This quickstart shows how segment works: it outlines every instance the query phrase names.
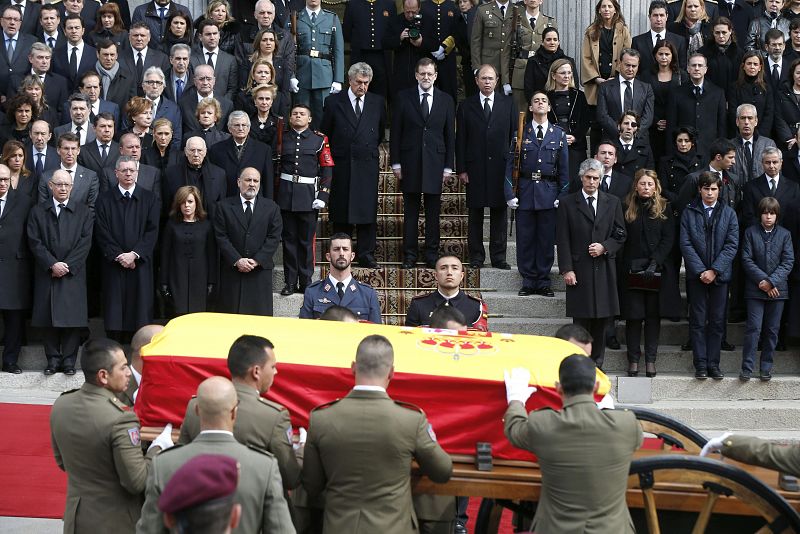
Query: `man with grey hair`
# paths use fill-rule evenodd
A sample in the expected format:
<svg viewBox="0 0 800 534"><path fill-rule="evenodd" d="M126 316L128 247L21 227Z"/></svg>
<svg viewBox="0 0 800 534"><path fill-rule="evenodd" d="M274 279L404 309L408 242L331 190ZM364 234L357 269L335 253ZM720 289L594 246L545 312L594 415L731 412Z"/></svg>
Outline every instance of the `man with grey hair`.
<svg viewBox="0 0 800 534"><path fill-rule="evenodd" d="M8 97L12 97L17 91L25 77L30 74L39 78L44 86L44 96L49 104L60 114L69 94L68 82L65 77L52 72L52 50L45 43L36 42L31 45L28 55L28 61L31 66L30 72L11 75L9 82Z"/></svg>
<svg viewBox="0 0 800 534"><path fill-rule="evenodd" d="M636 78L639 71L640 55L639 51L630 48L626 48L621 51L619 62L619 73L616 78L600 85L597 102L597 117L605 136L614 139L619 137L618 121L626 111L635 111L640 118L639 127L639 136L646 139L654 117L654 93L650 85Z"/></svg>
<svg viewBox="0 0 800 534"><path fill-rule="evenodd" d="M129 132L122 135L119 142L119 154L122 156L130 156L137 164L137 178L136 185L153 193L158 203L161 204L162 184L162 179L160 169L152 166L140 163L141 151L141 140L135 133ZM118 183L118 177L115 166L117 161L109 161L109 165L103 169L104 178L100 180L100 191L103 192L109 189L113 189Z"/></svg>
<svg viewBox="0 0 800 534"><path fill-rule="evenodd" d="M375 258L379 163L378 148L383 140L386 122L384 97L368 91L374 72L368 63L360 62L353 64L348 71L349 88L345 91L331 95L326 99L321 128L328 136L332 154L335 162L329 207L329 217L333 224L333 233L342 232L353 235L352 226L356 227L356 244L358 263L363 267L378 268Z"/></svg>
<svg viewBox="0 0 800 534"><path fill-rule="evenodd" d="M387 525L408 525L407 530L416 522L411 500L409 464L416 459L423 473L436 483L445 483L452 474L452 460L436 441L435 433L421 409L413 405L392 400L385 391L394 374L394 353L390 341L381 335L369 335L361 341L351 367L355 378L355 385L345 398L316 407L311 414L304 458L304 486L312 499L326 489L324 525L324 532L383 532ZM338 428L347 428L358 425L358 432L340 432Z"/></svg>
<svg viewBox="0 0 800 534"><path fill-rule="evenodd" d="M296 54L296 43L284 21L288 21L289 11L301 6L296 0L277 0L277 5L269 0L259 0L255 3L253 15L254 23L247 24L242 30L236 41L234 53L240 65L247 65L254 50L252 44L257 33L262 30L270 30L275 33L276 41L276 47L273 64L284 65L284 76L287 81L295 76ZM236 15L238 1L233 4L234 17L238 20L243 21L251 16L244 17ZM282 13L277 13L278 9Z"/></svg>
<svg viewBox="0 0 800 534"><path fill-rule="evenodd" d="M186 133L205 129L200 124L196 116L196 112L199 102L205 98L216 98L222 111L218 118L217 125L224 124L234 108L233 102L225 96L215 97L214 92L216 81L214 69L207 64L199 64L194 69L194 85L183 92L182 96L178 102L183 122L182 129Z"/></svg>
<svg viewBox="0 0 800 534"><path fill-rule="evenodd" d="M743 188L741 207L741 215L742 227L746 228L761 221L758 209L758 203L767 196L775 198L781 206L786 208L792 206L800 197L800 186L787 178L782 174L783 159L781 151L773 145L763 150L761 156L761 165L764 173L746 183Z"/></svg>
<svg viewBox="0 0 800 534"><path fill-rule="evenodd" d="M208 148L204 139L199 136L192 136L187 140L183 155L167 167L164 178L164 207L168 208L171 204L175 194L180 187L187 185L193 185L201 191L204 209L209 213L209 218L212 218L215 204L226 196L226 178L224 170L210 162L207 156Z"/></svg>
<svg viewBox="0 0 800 534"><path fill-rule="evenodd" d="M163 96L166 80L164 72L160 67L153 66L148 68L144 71L142 85L144 96L152 103L153 111L153 122L160 118L165 118L172 123L173 134L171 144L173 150L180 149L183 131L182 126L181 113L178 105Z"/></svg>
<svg viewBox="0 0 800 534"><path fill-rule="evenodd" d="M146 91L140 85L144 77L144 73L150 68L155 66L165 70L169 67L169 60L166 54L155 48L148 47L151 40L151 34L147 24L139 21L130 26L128 36L130 45L125 49L120 49L119 63L130 72L137 86L137 96L144 96Z"/></svg>
<svg viewBox="0 0 800 534"><path fill-rule="evenodd" d="M261 195L269 198L273 198L274 169L271 146L261 142L249 136L251 125L250 117L243 111L237 110L228 115L227 128L231 136L225 140L215 144L210 156L211 162L223 169L226 179L226 196L235 196L238 192L237 178L244 168L251 167L258 170L262 178Z"/></svg>
<svg viewBox="0 0 800 534"><path fill-rule="evenodd" d="M777 146L772 139L758 133L759 119L756 107L748 103L739 105L735 111L735 122L739 135L730 140L736 145L736 159L731 171L737 175L743 184L748 182L764 172L761 162L764 148Z"/></svg>
<svg viewBox="0 0 800 534"><path fill-rule="evenodd" d="M36 266L34 270L34 298L31 324L44 330L43 341L47 362L45 374L50 375L60 370L69 375L75 374L75 364L80 343L80 329L88 327L88 314L86 276L86 264L92 242L94 216L86 204L70 200L73 178L67 171L59 169L53 172L48 183L53 198L33 207L28 218L27 229L28 241Z"/></svg>
<svg viewBox="0 0 800 534"><path fill-rule="evenodd" d="M69 97L68 105L71 122L56 127L52 133L57 140L61 134L69 132L73 133L79 137L79 142L80 146L93 142L96 137L94 129L89 120L90 116L90 105L88 97L81 93L75 93Z"/></svg>
<svg viewBox="0 0 800 534"><path fill-rule="evenodd" d="M170 68L165 71L166 79L165 93L167 97L174 102L178 103L184 91L193 85L193 80L189 73L189 64L191 52L191 48L187 45L182 43L177 43L171 47L169 58Z"/></svg>
<svg viewBox="0 0 800 534"><path fill-rule="evenodd" d="M616 270L614 254L622 248L626 238L625 222L620 201L614 195L600 191L599 186L603 171L603 164L595 159L587 159L580 165L579 172L582 186L581 190L566 196L560 202L557 212L557 235L556 239L559 268L566 285L566 315L573 318L573 322L583 327L597 340L604 340L607 321L619 313ZM593 343L591 356L598 368L602 369L605 347L604 342Z"/></svg>

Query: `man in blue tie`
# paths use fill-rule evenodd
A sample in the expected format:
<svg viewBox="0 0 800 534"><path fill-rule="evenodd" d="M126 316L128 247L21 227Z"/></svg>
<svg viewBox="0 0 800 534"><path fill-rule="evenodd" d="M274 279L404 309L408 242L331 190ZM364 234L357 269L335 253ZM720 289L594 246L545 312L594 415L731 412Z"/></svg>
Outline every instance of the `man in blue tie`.
<svg viewBox="0 0 800 534"><path fill-rule="evenodd" d="M189 66L191 51L190 47L185 44L179 43L172 46L170 53L169 61L171 66L169 70L166 74L167 83L165 87L165 96L177 104L185 90L189 88L192 82L189 73Z"/></svg>
<svg viewBox="0 0 800 534"><path fill-rule="evenodd" d="M0 21L0 27L2 27L2 50L0 50L0 71L4 74L0 79L0 94L8 94L9 79L14 75L23 75L30 72L31 66L28 60L28 53L31 47L37 41L33 35L21 33L22 15L20 8L15 5L8 5L3 9Z"/></svg>

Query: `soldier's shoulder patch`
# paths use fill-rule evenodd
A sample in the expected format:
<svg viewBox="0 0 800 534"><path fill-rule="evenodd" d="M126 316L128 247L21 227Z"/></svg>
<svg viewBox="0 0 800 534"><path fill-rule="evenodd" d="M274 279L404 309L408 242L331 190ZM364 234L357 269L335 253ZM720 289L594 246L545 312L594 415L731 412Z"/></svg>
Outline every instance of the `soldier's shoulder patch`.
<svg viewBox="0 0 800 534"><path fill-rule="evenodd" d="M340 398L334 400L317 406L310 411L313 412L318 410L322 410L330 407L337 403L342 399Z"/></svg>
<svg viewBox="0 0 800 534"><path fill-rule="evenodd" d="M119 410L123 412L132 412L132 407L128 406L121 401L117 397L109 398L109 402Z"/></svg>
<svg viewBox="0 0 800 534"><path fill-rule="evenodd" d="M67 395L75 392L80 390L80 388L76 388L66 391L62 392L60 396Z"/></svg>
<svg viewBox="0 0 800 534"><path fill-rule="evenodd" d="M435 442L437 441L437 438L431 424L429 423L426 430L430 438Z"/></svg>
<svg viewBox="0 0 800 534"><path fill-rule="evenodd" d="M280 412L286 410L284 406L278 403L264 398L259 396L258 401L262 404Z"/></svg>
<svg viewBox="0 0 800 534"><path fill-rule="evenodd" d="M140 429L137 427L127 429L127 433L129 437L130 441L133 446L141 446L141 440Z"/></svg>
<svg viewBox="0 0 800 534"><path fill-rule="evenodd" d="M407 409L421 413L425 412L418 406L414 404L394 399L393 400L396 405L397 405Z"/></svg>
<svg viewBox="0 0 800 534"><path fill-rule="evenodd" d="M246 445L249 449L267 456L272 458L275 456L274 455L265 449L249 444Z"/></svg>

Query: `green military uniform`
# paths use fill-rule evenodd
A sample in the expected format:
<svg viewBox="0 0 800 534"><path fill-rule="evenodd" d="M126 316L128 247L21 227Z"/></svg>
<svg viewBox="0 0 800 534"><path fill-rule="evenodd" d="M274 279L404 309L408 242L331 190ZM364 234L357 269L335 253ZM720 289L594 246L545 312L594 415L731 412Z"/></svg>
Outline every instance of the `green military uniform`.
<svg viewBox="0 0 800 534"><path fill-rule="evenodd" d="M240 464L240 476L235 496L235 502L242 505L242 514L240 524L234 532L244 534L295 534L283 490L277 463L272 455L265 451L238 443L233 436L225 432L202 433L188 445L174 447L154 460L147 481L146 497L137 529L138 534L169 532L163 524L163 515L158 508L158 499L165 486L174 473L190 459L202 454L219 454L233 457Z"/></svg>
<svg viewBox="0 0 800 534"><path fill-rule="evenodd" d="M140 438L140 424L137 416L108 389L85 382L81 388L62 394L53 405L50 420L52 445L57 465L67 473L68 481L64 525L64 533L122 534L133 531L140 513L149 465L149 457L157 453L157 447L146 458L142 453Z"/></svg>
<svg viewBox="0 0 800 534"><path fill-rule="evenodd" d="M724 440L721 452L723 456L742 462L760 466L780 471L795 476L800 476L800 445L783 445L754 437L733 435Z"/></svg>
<svg viewBox="0 0 800 534"><path fill-rule="evenodd" d="M598 410L592 396L587 394L567 398L561 411L544 409L527 414L523 405L517 402L510 403L504 418L506 436L514 446L531 451L537 456L542 475L542 491L532 529L539 534L568 534L631 533L635 532L625 499L629 468L635 450L639 448L643 440L642 430L633 413L621 410Z"/></svg>
<svg viewBox="0 0 800 534"><path fill-rule="evenodd" d="M524 6L518 6L509 1L504 17L496 2L492 2L477 6L471 37L470 49L472 69L477 69L483 64L492 64L500 75L498 90L502 90L502 86L511 83L510 62L510 46L513 33L512 26L514 19L514 12L518 13L518 24L522 23L525 11Z"/></svg>
<svg viewBox="0 0 800 534"><path fill-rule="evenodd" d="M518 110L528 110L530 103L526 101L524 93L524 77L528 59L533 56L542 44L543 31L549 27L557 28L557 23L555 18L545 15L540 12L535 21L534 27L531 27L527 12L522 8L520 15L518 27L516 34L516 55L511 76L514 100Z"/></svg>
<svg viewBox="0 0 800 534"><path fill-rule="evenodd" d="M259 395L256 389L240 382L233 381L239 401L237 416L234 427L234 435L237 441L243 444L265 450L273 454L278 463L283 484L285 489L294 489L300 483L301 469L294 453L292 445L292 432L289 413L282 405L265 399ZM197 400L194 398L188 403L178 442L183 445L192 442L200 433L200 422L196 410Z"/></svg>
<svg viewBox="0 0 800 534"><path fill-rule="evenodd" d="M383 391L354 389L343 399L312 410L305 452L303 472L304 486L312 497L326 489L324 534L403 534L416 532L418 527L412 505L410 481L410 467L412 459L416 460L423 472L435 482L446 483L452 472L452 459L435 441L435 435L423 412L415 406L394 401Z"/></svg>

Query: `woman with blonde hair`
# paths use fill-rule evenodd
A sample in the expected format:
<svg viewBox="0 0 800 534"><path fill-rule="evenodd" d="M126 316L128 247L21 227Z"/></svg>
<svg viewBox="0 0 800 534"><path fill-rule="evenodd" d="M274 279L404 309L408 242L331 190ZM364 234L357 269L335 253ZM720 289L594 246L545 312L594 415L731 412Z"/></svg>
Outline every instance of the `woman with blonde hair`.
<svg viewBox="0 0 800 534"><path fill-rule="evenodd" d="M163 117L154 121L152 125L153 144L142 147L141 162L145 164L158 168L161 172L161 176L165 176L166 169L170 162L172 151L173 127L172 122Z"/></svg>
<svg viewBox="0 0 800 534"><path fill-rule="evenodd" d="M185 146L186 142L190 137L199 136L205 140L207 148L211 150L211 146L230 137L230 134L219 129L217 123L222 119L222 113L219 101L214 98L203 98L198 104L196 109L195 116L201 128L184 136L182 142Z"/></svg>
<svg viewBox="0 0 800 534"><path fill-rule="evenodd" d="M570 170L570 176L577 176L580 163L587 158L587 148L586 137L589 125L589 108L584 93L576 88L574 65L570 58L562 58L554 61L550 68L546 84L544 88L549 99L551 108L548 119L552 124L556 124L564 130L567 136Z"/></svg>
<svg viewBox="0 0 800 534"><path fill-rule="evenodd" d="M673 263L669 257L676 237L676 229L672 209L666 199L661 196L661 187L656 171L641 168L636 174L631 190L625 198L624 216L626 224L627 235L622 258L622 275L620 279L622 300L621 311L626 323L627 354L629 363L628 376L638 376L641 349L642 325L644 325L646 376L656 377L655 365L660 331L660 318L680 315L681 300L678 291L678 282Z"/></svg>
<svg viewBox="0 0 800 534"><path fill-rule="evenodd" d="M267 85L275 87L276 93L273 99L272 106L279 115L283 115L288 105L282 94L278 90L275 80L276 71L271 62L265 58L259 58L253 62L250 72L248 76L247 85L238 92L235 98L235 107L244 111L250 116L255 112L254 99L252 92L256 86L260 86Z"/></svg>
<svg viewBox="0 0 800 534"><path fill-rule="evenodd" d="M219 28L219 48L224 51L232 55L235 55L236 39L242 29L239 22L235 20L231 14L230 5L227 0L210 0L204 14L199 17L194 23L194 27L198 28L201 22L208 20L215 22ZM195 35L195 40L198 45L200 42L199 35Z"/></svg>
<svg viewBox="0 0 800 534"><path fill-rule="evenodd" d="M687 58L699 51L704 44L713 40L713 27L705 7L705 0L684 0L676 20L668 25L668 30L681 36L687 41Z"/></svg>

